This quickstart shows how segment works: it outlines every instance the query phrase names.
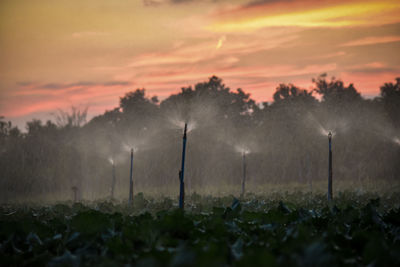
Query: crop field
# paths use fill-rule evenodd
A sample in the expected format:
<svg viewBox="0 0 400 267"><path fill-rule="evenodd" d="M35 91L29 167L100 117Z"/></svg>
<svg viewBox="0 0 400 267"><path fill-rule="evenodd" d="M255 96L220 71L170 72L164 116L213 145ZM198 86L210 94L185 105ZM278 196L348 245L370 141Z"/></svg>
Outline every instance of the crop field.
<svg viewBox="0 0 400 267"><path fill-rule="evenodd" d="M219 198L196 195L188 196L184 212L177 208L177 201L173 199L146 199L141 193L135 196L133 208L125 203L102 202L80 203L62 203L50 205L2 205L0 219L0 261L2 266L113 266L117 265L148 266L258 266L400 266L400 198L398 194L380 196L373 194L340 193L331 204L326 201L326 196L300 193L287 194L276 194L267 198L248 194L244 199L239 200L231 196Z"/></svg>

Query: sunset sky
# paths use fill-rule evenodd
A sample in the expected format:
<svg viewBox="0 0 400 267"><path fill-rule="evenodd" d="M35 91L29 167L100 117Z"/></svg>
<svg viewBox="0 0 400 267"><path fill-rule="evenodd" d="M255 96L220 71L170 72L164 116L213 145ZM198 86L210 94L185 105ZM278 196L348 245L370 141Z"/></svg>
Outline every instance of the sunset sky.
<svg viewBox="0 0 400 267"><path fill-rule="evenodd" d="M218 76L232 89L241 88L258 101L270 101L278 83L290 83L309 89L313 78L324 72L341 79L347 84L351 82L365 96L371 97L379 94L379 86L400 76L400 0L347 1L293 0L81 0L1 0L0 5L0 114L22 128L25 122L33 118L46 119L51 118L50 114L59 108L67 109L71 106L89 106L90 117L118 105L119 97L136 88L146 88L148 96L156 95L162 99L186 86L207 80L212 75Z"/></svg>

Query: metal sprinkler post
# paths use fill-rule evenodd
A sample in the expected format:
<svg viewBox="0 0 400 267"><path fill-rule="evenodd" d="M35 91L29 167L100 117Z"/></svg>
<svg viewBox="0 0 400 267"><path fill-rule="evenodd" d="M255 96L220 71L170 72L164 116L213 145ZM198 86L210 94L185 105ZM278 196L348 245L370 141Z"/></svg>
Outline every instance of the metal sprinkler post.
<svg viewBox="0 0 400 267"><path fill-rule="evenodd" d="M332 147L331 142L332 144L332 134L330 131L328 135L329 145L329 169L328 186L328 201L331 201L333 199L332 192Z"/></svg>
<svg viewBox="0 0 400 267"><path fill-rule="evenodd" d="M77 203L78 201L78 194L77 196L78 191L78 187L76 186L74 186L71 188L74 194L74 203Z"/></svg>
<svg viewBox="0 0 400 267"><path fill-rule="evenodd" d="M179 203L179 207L180 209L184 209L184 173L185 157L186 149L187 131L187 123L185 123L184 133L183 138L183 147L182 154L181 169L179 172L180 188Z"/></svg>
<svg viewBox="0 0 400 267"><path fill-rule="evenodd" d="M116 181L115 165L115 164L114 160L112 163L112 177L111 192L111 200L115 199L114 198L114 192Z"/></svg>
<svg viewBox="0 0 400 267"><path fill-rule="evenodd" d="M129 199L128 204L131 205L133 204L133 148L131 149L131 153L130 170L130 177L129 194Z"/></svg>
<svg viewBox="0 0 400 267"><path fill-rule="evenodd" d="M241 197L242 198L244 197L245 191L246 172L246 153L244 150L242 153L242 167L243 173L242 180Z"/></svg>

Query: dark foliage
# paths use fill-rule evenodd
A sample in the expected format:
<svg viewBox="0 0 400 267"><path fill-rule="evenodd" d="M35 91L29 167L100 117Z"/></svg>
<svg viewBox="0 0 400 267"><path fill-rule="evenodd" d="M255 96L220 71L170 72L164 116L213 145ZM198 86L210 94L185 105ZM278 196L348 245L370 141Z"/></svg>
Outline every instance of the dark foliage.
<svg viewBox="0 0 400 267"><path fill-rule="evenodd" d="M253 198L243 202L230 198L224 199L204 198L191 203L191 209L198 211L184 213L173 208L166 209L165 205L161 202L148 201L139 205L134 209L120 205L114 206L109 203L98 203L91 207L78 204L31 208L14 206L3 207L0 211L0 263L5 266L110 266L130 264L137 266L322 266L398 266L400 262L400 213L398 207L398 197L385 196L382 204L379 198L371 196L358 197L351 194L342 194L336 199L335 204L327 205L325 196L293 195L280 196L286 198L285 202L273 198L268 200ZM217 204L231 200L230 206Z"/></svg>

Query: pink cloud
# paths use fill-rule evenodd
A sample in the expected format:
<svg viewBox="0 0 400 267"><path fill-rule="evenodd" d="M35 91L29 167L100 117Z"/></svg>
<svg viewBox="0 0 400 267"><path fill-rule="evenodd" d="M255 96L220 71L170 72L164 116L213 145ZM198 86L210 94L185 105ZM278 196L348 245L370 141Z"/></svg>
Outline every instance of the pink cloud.
<svg viewBox="0 0 400 267"><path fill-rule="evenodd" d="M108 85L110 86L100 85L72 86L55 90L47 89L37 88L38 84L33 86L24 86L7 97L7 102L2 108L2 113L7 117L15 117L27 115L31 113L44 112L52 112L58 109L67 109L73 105L81 105L94 107L98 105L107 103L105 106L112 108L118 105L119 97L124 95L123 94L133 87L122 85ZM15 106L20 107L15 110Z"/></svg>

